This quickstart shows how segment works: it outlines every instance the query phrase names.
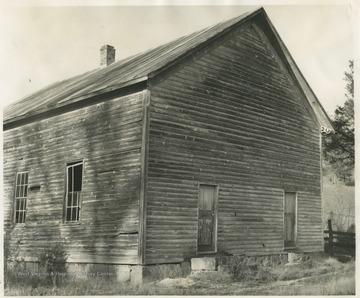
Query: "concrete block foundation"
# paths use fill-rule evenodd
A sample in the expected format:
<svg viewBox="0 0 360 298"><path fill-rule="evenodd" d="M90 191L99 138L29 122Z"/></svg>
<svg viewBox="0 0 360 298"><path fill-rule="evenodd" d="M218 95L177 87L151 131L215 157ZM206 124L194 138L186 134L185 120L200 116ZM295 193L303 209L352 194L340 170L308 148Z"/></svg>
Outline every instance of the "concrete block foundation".
<svg viewBox="0 0 360 298"><path fill-rule="evenodd" d="M131 266L131 275L130 280L132 285L140 285L144 283L153 281L160 280L167 278L175 278L187 276L191 271L190 262L184 262L177 264L168 264L150 265L140 266L142 265Z"/></svg>
<svg viewBox="0 0 360 298"><path fill-rule="evenodd" d="M216 271L217 269L217 258L213 257L198 257L196 258L192 258L191 261L191 269L194 271Z"/></svg>
<svg viewBox="0 0 360 298"><path fill-rule="evenodd" d="M114 272L116 275L117 281L122 282L126 282L131 280L131 266L127 265L113 265L114 267Z"/></svg>
<svg viewBox="0 0 360 298"><path fill-rule="evenodd" d="M201 272L202 271L226 271L228 266L233 263L238 264L242 264L250 266L256 265L267 266L275 266L288 263L288 253L283 254L263 256L214 256L194 257L189 261L185 261L181 263L171 264L137 265L103 264L77 263L68 263L66 275L76 278L108 278L114 280L114 282L130 282L133 286L138 286L148 282L172 278L185 277L193 271ZM26 272L35 272L39 271L38 262L23 262L15 268L20 271ZM305 255L304 258L310 258L310 255Z"/></svg>

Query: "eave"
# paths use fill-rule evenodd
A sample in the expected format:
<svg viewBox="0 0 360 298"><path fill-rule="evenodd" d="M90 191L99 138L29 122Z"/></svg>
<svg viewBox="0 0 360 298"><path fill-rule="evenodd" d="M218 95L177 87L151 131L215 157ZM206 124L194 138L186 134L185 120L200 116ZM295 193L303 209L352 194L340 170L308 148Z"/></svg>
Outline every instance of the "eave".
<svg viewBox="0 0 360 298"><path fill-rule="evenodd" d="M95 91L85 95L80 96L64 102L62 102L54 106L46 107L34 111L34 112L25 114L17 117L6 120L3 123L3 130L5 131L16 127L62 114L77 109L96 104L108 100L143 90L147 88L148 77L145 76L140 78L116 85L114 85L101 89Z"/></svg>

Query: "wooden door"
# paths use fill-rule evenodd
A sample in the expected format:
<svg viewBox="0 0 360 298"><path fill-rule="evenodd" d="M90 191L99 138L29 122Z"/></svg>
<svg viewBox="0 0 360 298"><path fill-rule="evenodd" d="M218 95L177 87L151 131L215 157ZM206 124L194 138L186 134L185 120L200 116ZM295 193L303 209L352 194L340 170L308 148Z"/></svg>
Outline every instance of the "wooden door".
<svg viewBox="0 0 360 298"><path fill-rule="evenodd" d="M296 233L296 193L285 192L284 205L284 246L287 247L295 247Z"/></svg>
<svg viewBox="0 0 360 298"><path fill-rule="evenodd" d="M198 252L216 252L216 220L217 212L216 208L217 204L217 186L207 185L199 185L199 194L198 227Z"/></svg>

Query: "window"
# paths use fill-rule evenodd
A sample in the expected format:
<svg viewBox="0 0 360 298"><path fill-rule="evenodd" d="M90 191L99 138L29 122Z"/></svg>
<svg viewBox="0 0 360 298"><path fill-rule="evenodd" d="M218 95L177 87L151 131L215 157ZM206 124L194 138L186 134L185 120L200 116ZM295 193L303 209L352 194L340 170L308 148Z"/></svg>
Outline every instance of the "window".
<svg viewBox="0 0 360 298"><path fill-rule="evenodd" d="M297 196L295 192L285 192L284 203L284 246L287 247L295 247L296 245L296 234L297 218L296 214L297 206Z"/></svg>
<svg viewBox="0 0 360 298"><path fill-rule="evenodd" d="M80 221L81 199L82 184L83 174L83 162L77 162L75 163L67 164L66 182L65 215L65 221L67 222Z"/></svg>
<svg viewBox="0 0 360 298"><path fill-rule="evenodd" d="M26 213L26 208L28 188L28 172L20 172L16 175L15 196L15 206L14 219L15 223L25 223Z"/></svg>

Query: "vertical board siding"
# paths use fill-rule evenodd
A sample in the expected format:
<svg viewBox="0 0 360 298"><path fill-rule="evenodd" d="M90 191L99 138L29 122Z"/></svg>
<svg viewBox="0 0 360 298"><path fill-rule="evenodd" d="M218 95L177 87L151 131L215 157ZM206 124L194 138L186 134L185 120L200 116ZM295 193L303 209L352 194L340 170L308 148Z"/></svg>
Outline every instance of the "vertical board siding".
<svg viewBox="0 0 360 298"><path fill-rule="evenodd" d="M309 112L307 102L279 63L279 58L275 57L270 42L262 40L253 28L244 29L239 29L182 62L181 66L168 71L166 75L161 74L151 82L150 130L149 143L147 195L147 222L146 257L147 263L176 262L197 254L197 231L198 183L219 184L217 251L233 254L252 253L278 253L284 250L283 219L284 190L301 192L298 199L299 206L298 239L299 248L308 251L322 250L319 243L321 220L319 128ZM308 222L313 215L315 219Z"/></svg>
<svg viewBox="0 0 360 298"><path fill-rule="evenodd" d="M78 262L90 262L136 264L138 260L139 204L143 101L143 92L128 96L120 97L54 117L32 123L4 132L4 225L6 233L13 245L20 239L20 255L28 259L36 259L41 250L62 238L66 243L65 247L69 255L69 261ZM84 162L81 217L80 223L63 223L63 209L65 189L66 163L80 160ZM14 198L15 172L29 170L29 185L41 185L40 190L29 191L25 225L14 224L11 218Z"/></svg>

